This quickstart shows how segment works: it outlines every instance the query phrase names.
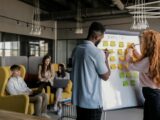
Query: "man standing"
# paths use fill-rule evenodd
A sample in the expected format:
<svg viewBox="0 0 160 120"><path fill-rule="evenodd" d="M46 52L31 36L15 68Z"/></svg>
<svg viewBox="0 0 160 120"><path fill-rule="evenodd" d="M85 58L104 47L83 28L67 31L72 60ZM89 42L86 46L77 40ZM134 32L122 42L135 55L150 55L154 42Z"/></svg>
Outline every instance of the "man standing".
<svg viewBox="0 0 160 120"><path fill-rule="evenodd" d="M109 54L107 48L104 52L96 47L104 36L104 32L105 30L104 26L100 23L96 22L93 22L89 28L87 40L85 40L83 44L81 44L74 49L72 55L72 67L71 80L73 80L73 85L72 102L77 108L77 120L99 120L101 119L102 109L102 103L101 84L101 79L106 80L108 80L110 74L110 70L108 64L108 56Z"/></svg>

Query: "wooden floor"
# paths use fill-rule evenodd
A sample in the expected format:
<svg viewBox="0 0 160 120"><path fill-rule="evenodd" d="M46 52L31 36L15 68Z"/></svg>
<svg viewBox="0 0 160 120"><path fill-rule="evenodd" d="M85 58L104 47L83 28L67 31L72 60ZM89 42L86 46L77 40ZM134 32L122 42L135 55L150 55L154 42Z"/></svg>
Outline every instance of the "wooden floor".
<svg viewBox="0 0 160 120"><path fill-rule="evenodd" d="M12 112L1 110L0 111L0 120L49 120L51 119L47 119L43 117L39 117L35 116L27 115L20 113ZM55 119L51 118L53 119L51 120L57 120Z"/></svg>
<svg viewBox="0 0 160 120"><path fill-rule="evenodd" d="M107 111L105 115L106 116L101 119L103 120L143 120L143 109L139 108L131 108L129 109L123 109L111 111ZM47 113L52 117L52 120L57 120L58 118L58 116L51 112ZM64 120L72 120L74 119L70 119L64 118L66 119L61 119Z"/></svg>
<svg viewBox="0 0 160 120"><path fill-rule="evenodd" d="M140 108L132 108L128 109L123 109L111 111L104 112L106 113L104 115L103 113L102 120L143 120L143 110ZM48 119L41 117L32 116L28 115L23 115L25 114L11 112L0 110L0 120L48 120ZM51 117L51 120L58 120L59 117L52 112L48 112L48 113ZM61 119L64 120L74 120L76 119L63 118L65 119Z"/></svg>

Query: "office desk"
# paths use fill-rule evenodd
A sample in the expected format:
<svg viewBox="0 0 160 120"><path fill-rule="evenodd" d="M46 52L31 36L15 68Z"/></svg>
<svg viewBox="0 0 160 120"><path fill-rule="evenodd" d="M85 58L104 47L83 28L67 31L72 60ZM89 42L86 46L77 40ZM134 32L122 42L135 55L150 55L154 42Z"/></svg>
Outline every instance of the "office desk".
<svg viewBox="0 0 160 120"><path fill-rule="evenodd" d="M2 110L0 110L0 120L51 120L43 117L41 117L33 116L20 113L8 111Z"/></svg>

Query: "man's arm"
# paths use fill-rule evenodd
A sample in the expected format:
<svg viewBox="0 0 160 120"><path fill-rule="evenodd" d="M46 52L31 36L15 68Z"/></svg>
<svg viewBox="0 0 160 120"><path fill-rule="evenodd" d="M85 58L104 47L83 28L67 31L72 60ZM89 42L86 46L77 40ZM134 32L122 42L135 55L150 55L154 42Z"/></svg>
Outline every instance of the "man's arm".
<svg viewBox="0 0 160 120"><path fill-rule="evenodd" d="M100 77L105 81L107 81L109 78L111 72L109 67L108 60L105 61L107 62L105 62L108 69L108 72L104 73L106 74L101 74Z"/></svg>
<svg viewBox="0 0 160 120"><path fill-rule="evenodd" d="M23 78L19 77L19 82L20 80L19 84L22 86L23 90L19 91L19 93L28 95L32 93L32 90L28 87Z"/></svg>
<svg viewBox="0 0 160 120"><path fill-rule="evenodd" d="M110 75L110 70L108 62L108 59L109 53L107 49L103 50L105 51L101 51L102 53L97 54L96 58L97 62L96 66L98 74L99 74L99 77L106 81L106 79L107 81Z"/></svg>

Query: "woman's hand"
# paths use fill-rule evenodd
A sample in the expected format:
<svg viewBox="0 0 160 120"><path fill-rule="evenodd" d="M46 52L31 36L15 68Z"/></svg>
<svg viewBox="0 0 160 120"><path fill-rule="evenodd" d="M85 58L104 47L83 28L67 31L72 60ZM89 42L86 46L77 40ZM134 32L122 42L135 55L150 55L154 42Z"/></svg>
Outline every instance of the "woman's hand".
<svg viewBox="0 0 160 120"><path fill-rule="evenodd" d="M49 81L51 86L55 85L54 84L54 81L50 79Z"/></svg>
<svg viewBox="0 0 160 120"><path fill-rule="evenodd" d="M139 52L135 49L133 49L133 54L135 58L139 59L141 56Z"/></svg>
<svg viewBox="0 0 160 120"><path fill-rule="evenodd" d="M132 55L133 57L133 49L132 48L128 48L126 49L127 53L125 57L126 62L130 62L128 63L133 62Z"/></svg>

